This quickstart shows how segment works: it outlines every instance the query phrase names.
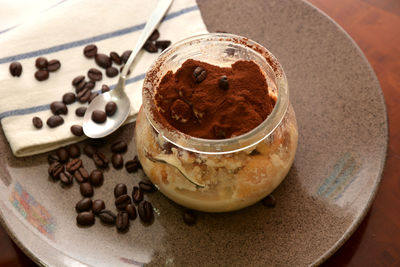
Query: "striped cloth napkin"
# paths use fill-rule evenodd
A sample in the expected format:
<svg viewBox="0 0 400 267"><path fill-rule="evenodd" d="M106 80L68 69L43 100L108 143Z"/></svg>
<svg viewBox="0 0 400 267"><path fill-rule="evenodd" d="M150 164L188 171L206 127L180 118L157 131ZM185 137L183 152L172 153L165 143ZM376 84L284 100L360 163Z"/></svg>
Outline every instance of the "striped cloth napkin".
<svg viewBox="0 0 400 267"><path fill-rule="evenodd" d="M2 13L15 14L16 22L12 22L12 16L7 16L2 20L7 20L0 29L0 120L4 133L15 156L19 157L41 153L82 140L84 137L75 137L70 131L70 127L75 124L82 125L82 118L75 116L75 109L86 104L76 103L68 105L68 114L63 116L65 123L57 128L49 128L45 122L52 114L48 105L54 101L61 101L62 95L67 92L74 92L71 82L77 75L86 75L90 67L99 68L94 61L83 56L83 48L88 44L95 43L98 47L98 52L108 54L112 51L122 54L125 50L132 50L142 30L158 0L118 0L108 1L86 0L39 1L35 0L35 4L42 5L33 12L26 8L21 8L21 12L29 12L25 19L18 12L17 5L24 5L25 1L17 1L9 5L0 2ZM175 0L158 28L160 33L160 40L169 40L173 43L186 37L207 32L195 0ZM141 88L146 71L160 53L153 54L143 51L137 56L138 64L130 76L126 89L132 105L131 113L127 120L132 122L141 105ZM51 72L48 80L40 82L34 78L35 69L35 59L41 55L49 59L59 59L62 67L56 72ZM12 77L9 72L9 64L14 61L19 61L24 68L21 77ZM103 80L97 83L93 91L99 91L103 83L113 88L119 77L107 78L103 70ZM34 116L40 117L44 124L42 129L35 129L31 121Z"/></svg>

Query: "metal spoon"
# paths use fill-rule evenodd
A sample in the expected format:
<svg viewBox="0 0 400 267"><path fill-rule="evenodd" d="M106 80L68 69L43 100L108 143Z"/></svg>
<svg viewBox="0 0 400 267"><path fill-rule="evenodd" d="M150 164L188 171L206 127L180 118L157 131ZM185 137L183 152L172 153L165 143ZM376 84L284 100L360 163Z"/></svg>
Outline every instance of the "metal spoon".
<svg viewBox="0 0 400 267"><path fill-rule="evenodd" d="M84 116L83 123L83 130L86 136L93 138L100 138L110 134L119 128L129 115L130 109L130 101L124 90L125 86L125 82L134 64L134 59L161 20L173 1L174 0L159 0L154 10L144 28L135 47L127 61L121 73L116 87L110 91L99 95L90 103ZM91 118L93 110L105 110L105 105L110 101L117 103L117 110L114 115L107 117L107 120L103 123L95 123Z"/></svg>

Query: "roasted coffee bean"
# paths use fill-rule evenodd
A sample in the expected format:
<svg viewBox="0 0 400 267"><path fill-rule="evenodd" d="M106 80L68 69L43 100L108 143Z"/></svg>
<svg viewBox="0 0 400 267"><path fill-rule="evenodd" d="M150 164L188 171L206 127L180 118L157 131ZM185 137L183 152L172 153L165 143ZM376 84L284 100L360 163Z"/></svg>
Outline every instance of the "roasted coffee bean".
<svg viewBox="0 0 400 267"><path fill-rule="evenodd" d="M121 154L113 154L111 160L112 164L115 169L121 169L123 166L123 158Z"/></svg>
<svg viewBox="0 0 400 267"><path fill-rule="evenodd" d="M100 168L105 168L107 167L109 162L103 153L97 151L97 152L93 154L93 160L96 166Z"/></svg>
<svg viewBox="0 0 400 267"><path fill-rule="evenodd" d="M78 125L72 125L70 129L70 130L72 133L73 134L76 136L82 136L84 134L82 126Z"/></svg>
<svg viewBox="0 0 400 267"><path fill-rule="evenodd" d="M133 202L137 204L141 202L143 199L143 192L139 187L135 186L134 185L132 192L132 198Z"/></svg>
<svg viewBox="0 0 400 267"><path fill-rule="evenodd" d="M95 61L97 65L105 69L111 66L112 64L111 58L104 54L96 54L95 57Z"/></svg>
<svg viewBox="0 0 400 267"><path fill-rule="evenodd" d="M21 75L22 71L22 65L18 62L12 62L9 67L10 74L14 77L19 77Z"/></svg>
<svg viewBox="0 0 400 267"><path fill-rule="evenodd" d="M108 67L106 70L106 76L111 78L117 76L119 72L117 68L113 67Z"/></svg>
<svg viewBox="0 0 400 267"><path fill-rule="evenodd" d="M139 204L138 209L139 216L142 221L146 223L150 223L152 220L154 216L153 213L153 208L150 202L146 201L144 201Z"/></svg>
<svg viewBox="0 0 400 267"><path fill-rule="evenodd" d="M223 75L219 80L218 84L220 89L227 90L229 89L229 85L227 76Z"/></svg>
<svg viewBox="0 0 400 267"><path fill-rule="evenodd" d="M123 153L127 151L127 144L123 141L118 141L114 142L111 146L111 151L114 153Z"/></svg>
<svg viewBox="0 0 400 267"><path fill-rule="evenodd" d="M48 65L48 60L44 57L39 57L35 60L35 64L36 68L41 69L45 69Z"/></svg>
<svg viewBox="0 0 400 267"><path fill-rule="evenodd" d="M32 122L35 128L40 129L42 128L43 124L42 120L38 117L33 117L32 120Z"/></svg>
<svg viewBox="0 0 400 267"><path fill-rule="evenodd" d="M155 192L157 190L153 183L151 181L147 180L143 180L139 182L139 187L142 191L147 192Z"/></svg>
<svg viewBox="0 0 400 267"><path fill-rule="evenodd" d="M59 178L62 183L62 184L67 185L71 185L73 182L73 176L68 172L62 172L59 174Z"/></svg>
<svg viewBox="0 0 400 267"><path fill-rule="evenodd" d="M48 171L49 175L54 179L58 179L60 173L64 172L64 165L58 162L54 162L49 166Z"/></svg>
<svg viewBox="0 0 400 267"><path fill-rule="evenodd" d="M87 145L86 144L84 148L84 152L88 157L92 158L93 157L93 153L94 155L97 151L97 149L93 146L88 144Z"/></svg>
<svg viewBox="0 0 400 267"><path fill-rule="evenodd" d="M76 98L78 98L80 100L88 91L90 94L90 89L86 88L82 89L77 95Z"/></svg>
<svg viewBox="0 0 400 267"><path fill-rule="evenodd" d="M95 217L93 213L90 211L85 211L80 213L79 213L76 218L76 221L78 225L87 226L93 225L95 221Z"/></svg>
<svg viewBox="0 0 400 267"><path fill-rule="evenodd" d="M74 158L78 158L81 154L81 152L80 147L76 144L72 144L67 148L69 153L70 157Z"/></svg>
<svg viewBox="0 0 400 267"><path fill-rule="evenodd" d="M48 162L50 165L55 162L59 162L59 157L55 154L49 154L48 157Z"/></svg>
<svg viewBox="0 0 400 267"><path fill-rule="evenodd" d="M101 88L101 93L104 93L110 91L110 89L108 85L103 84Z"/></svg>
<svg viewBox="0 0 400 267"><path fill-rule="evenodd" d="M94 122L99 123L104 123L106 121L107 117L106 113L104 111L100 110L94 110L91 117Z"/></svg>
<svg viewBox="0 0 400 267"><path fill-rule="evenodd" d="M186 210L183 214L183 221L188 225L192 225L196 223L197 219L197 217L195 213L191 210Z"/></svg>
<svg viewBox="0 0 400 267"><path fill-rule="evenodd" d="M276 200L274 196L270 194L271 195L269 195L263 199L262 200L262 204L267 207L275 207L276 203Z"/></svg>
<svg viewBox="0 0 400 267"><path fill-rule="evenodd" d="M78 158L77 158L70 160L66 165L66 167L67 171L72 172L73 172L79 169L82 165L82 160Z"/></svg>
<svg viewBox="0 0 400 267"><path fill-rule="evenodd" d="M90 90L85 88L82 92L84 92L83 96L79 98L79 102L81 103L85 103L89 101L87 100L89 100L91 95L91 91Z"/></svg>
<svg viewBox="0 0 400 267"><path fill-rule="evenodd" d="M105 209L105 204L103 200L99 199L98 199L94 201L93 202L92 207L92 211L96 214L98 214L103 210Z"/></svg>
<svg viewBox="0 0 400 267"><path fill-rule="evenodd" d="M84 56L88 58L94 58L97 53L97 46L93 44L88 44L90 45L85 46L83 52Z"/></svg>
<svg viewBox="0 0 400 267"><path fill-rule="evenodd" d="M80 167L79 169L74 172L74 176L79 183L87 182L89 178L89 174L85 168L84 167Z"/></svg>
<svg viewBox="0 0 400 267"><path fill-rule="evenodd" d="M49 118L48 119L46 123L50 128L53 128L58 126L64 123L64 119L58 115L54 115Z"/></svg>
<svg viewBox="0 0 400 267"><path fill-rule="evenodd" d="M49 74L48 70L42 69L41 70L37 70L34 75L37 80L39 81L43 81L47 79L48 79L49 75Z"/></svg>
<svg viewBox="0 0 400 267"><path fill-rule="evenodd" d="M76 109L75 112L76 116L81 117L83 117L87 109L86 107L80 107Z"/></svg>
<svg viewBox="0 0 400 267"><path fill-rule="evenodd" d="M87 76L88 76L90 80L95 81L100 81L102 78L102 72L99 70L95 68L90 68L92 69L89 69Z"/></svg>
<svg viewBox="0 0 400 267"><path fill-rule="evenodd" d="M119 232L124 232L128 230L129 226L129 216L127 212L121 211L119 211L116 220L116 227Z"/></svg>
<svg viewBox="0 0 400 267"><path fill-rule="evenodd" d="M92 197L94 193L93 188L91 184L87 182L84 182L80 184L80 192L82 196L87 197Z"/></svg>
<svg viewBox="0 0 400 267"><path fill-rule="evenodd" d="M196 68L193 73L194 79L195 77L195 82L198 83L202 82L207 76L207 71L203 68L199 66L197 67Z"/></svg>
<svg viewBox="0 0 400 267"><path fill-rule="evenodd" d="M160 34L158 30L159 29L155 29L152 33L148 39L148 41L155 41L159 38Z"/></svg>
<svg viewBox="0 0 400 267"><path fill-rule="evenodd" d="M139 168L141 168L140 162L139 161L136 155L133 160L128 161L125 163L125 167L128 173L136 172Z"/></svg>
<svg viewBox="0 0 400 267"><path fill-rule="evenodd" d="M83 80L77 84L75 88L75 92L78 94L85 89L86 89L87 82L84 80Z"/></svg>
<svg viewBox="0 0 400 267"><path fill-rule="evenodd" d="M117 216L111 211L109 210L102 210L98 215L101 221L104 223L112 225L115 224Z"/></svg>
<svg viewBox="0 0 400 267"><path fill-rule="evenodd" d="M118 198L119 196L127 194L127 188L125 184L119 183L121 184L117 184L114 188L114 194L115 198Z"/></svg>
<svg viewBox="0 0 400 267"><path fill-rule="evenodd" d="M130 56L132 52L132 50L128 50L124 52L121 56L121 61L125 64Z"/></svg>
<svg viewBox="0 0 400 267"><path fill-rule="evenodd" d="M56 70L60 69L61 65L60 61L56 59L55 59L48 61L47 69L48 71L53 72L58 71Z"/></svg>
<svg viewBox="0 0 400 267"><path fill-rule="evenodd" d="M56 151L57 156L59 157L59 161L62 162L67 162L69 159L69 154L68 150L64 147L60 147L62 148L58 148Z"/></svg>
<svg viewBox="0 0 400 267"><path fill-rule="evenodd" d="M111 116L114 115L117 110L117 104L115 102L111 101L107 103L105 107L105 111L107 116Z"/></svg>
<svg viewBox="0 0 400 267"><path fill-rule="evenodd" d="M130 220L132 220L136 219L137 215L135 206L131 204L128 204L125 209L125 210L128 214Z"/></svg>
<svg viewBox="0 0 400 267"><path fill-rule="evenodd" d="M154 53L158 52L158 50L154 42L148 41L147 40L143 47L146 51L150 53Z"/></svg>
<svg viewBox="0 0 400 267"><path fill-rule="evenodd" d="M88 102L89 103L90 103L100 94L97 92L91 92Z"/></svg>
<svg viewBox="0 0 400 267"><path fill-rule="evenodd" d="M50 108L53 114L56 115L64 114L65 116L68 112L68 109L66 105L63 102L59 101L55 101L50 104Z"/></svg>
<svg viewBox="0 0 400 267"><path fill-rule="evenodd" d="M118 65L121 65L122 63L122 61L119 55L117 54L119 53L117 53L113 51L114 52L110 52L110 57L113 62Z"/></svg>
<svg viewBox="0 0 400 267"><path fill-rule="evenodd" d="M85 88L91 90L95 87L95 82L93 81L89 81L85 84Z"/></svg>
<svg viewBox="0 0 400 267"><path fill-rule="evenodd" d="M115 200L115 204L117 208L117 209L122 210L124 210L128 204L131 204L131 199L129 195L125 194L120 196Z"/></svg>
<svg viewBox="0 0 400 267"><path fill-rule="evenodd" d="M89 178L90 183L94 186L99 186L103 184L104 178L103 173L99 170L96 169L92 171Z"/></svg>
<svg viewBox="0 0 400 267"><path fill-rule="evenodd" d="M86 197L77 202L75 208L77 212L81 212L88 211L92 208L93 203L91 199L87 197Z"/></svg>
<svg viewBox="0 0 400 267"><path fill-rule="evenodd" d="M72 85L75 87L83 81L85 80L85 76L81 75L77 76L72 80Z"/></svg>
<svg viewBox="0 0 400 267"><path fill-rule="evenodd" d="M75 99L75 94L71 92L64 94L62 98L62 102L65 104L70 104L74 103L76 98Z"/></svg>
<svg viewBox="0 0 400 267"><path fill-rule="evenodd" d="M157 48L157 49L161 49L163 51L171 45L171 41L167 40L159 40L161 41L157 41L156 40L155 45Z"/></svg>

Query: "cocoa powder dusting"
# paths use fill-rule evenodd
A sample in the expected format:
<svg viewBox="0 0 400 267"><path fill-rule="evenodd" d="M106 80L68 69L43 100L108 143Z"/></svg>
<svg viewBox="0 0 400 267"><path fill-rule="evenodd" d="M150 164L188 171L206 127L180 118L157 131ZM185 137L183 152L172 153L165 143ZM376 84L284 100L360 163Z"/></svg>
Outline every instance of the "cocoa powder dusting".
<svg viewBox="0 0 400 267"><path fill-rule="evenodd" d="M269 95L267 82L258 65L251 61L236 61L231 68L223 68L195 60L189 59L174 73L170 71L165 74L160 83L155 96L155 102L159 110L160 116L155 115L162 124L171 126L178 130L191 136L208 139L220 139L234 137L245 133L253 129L263 122L272 111L275 102ZM200 82L196 82L194 75L194 70L199 67L203 68L207 73L206 78ZM219 82L222 76L226 76L229 86L228 90L221 89Z"/></svg>

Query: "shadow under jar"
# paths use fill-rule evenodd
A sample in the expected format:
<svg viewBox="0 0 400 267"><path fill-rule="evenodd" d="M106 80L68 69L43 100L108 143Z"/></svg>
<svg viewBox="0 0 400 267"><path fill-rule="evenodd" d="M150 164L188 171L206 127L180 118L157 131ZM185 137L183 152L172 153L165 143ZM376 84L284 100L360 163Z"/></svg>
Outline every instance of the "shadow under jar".
<svg viewBox="0 0 400 267"><path fill-rule="evenodd" d="M143 105L136 120L135 137L139 159L146 174L165 196L181 205L192 209L209 212L225 212L244 208L257 202L269 194L280 184L287 174L293 162L297 148L298 134L295 114L289 100L287 81L282 67L274 56L262 46L246 38L229 34L211 33L182 40L163 52L150 69L146 76L143 87ZM254 129L241 135L224 139L206 139L190 136L162 123L157 119L159 110L155 100L158 86L163 76L169 71L176 72L188 58L197 60L221 67L229 67L238 60L253 61L258 65L268 84L269 95L276 100L275 106L267 118Z"/></svg>

